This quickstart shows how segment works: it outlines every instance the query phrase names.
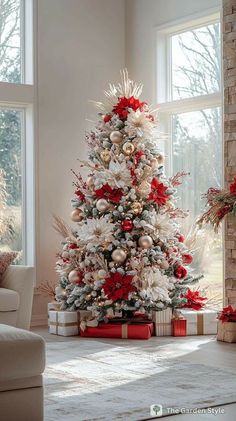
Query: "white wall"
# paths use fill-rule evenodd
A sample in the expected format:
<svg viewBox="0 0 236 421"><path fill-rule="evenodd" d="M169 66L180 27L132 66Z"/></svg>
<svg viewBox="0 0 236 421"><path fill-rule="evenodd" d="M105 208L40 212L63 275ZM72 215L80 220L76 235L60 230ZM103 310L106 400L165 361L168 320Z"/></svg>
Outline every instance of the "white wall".
<svg viewBox="0 0 236 421"><path fill-rule="evenodd" d="M119 77L119 70L124 67L125 0L38 0L38 99L38 141L37 150L38 182L37 207L38 211L37 220L37 284L44 280L55 279L55 255L60 246L60 237L52 230L52 212L70 221L69 216L71 211L70 202L73 190L71 169L79 169L77 158L84 159L86 155L86 147L84 141L84 131L90 127L85 119L94 116L96 112L92 104L87 103L89 99L100 101L103 97L103 92L109 81L116 81ZM42 298L36 295L34 300L33 317L34 322L40 319L45 310Z"/></svg>
<svg viewBox="0 0 236 421"><path fill-rule="evenodd" d="M37 283L47 279L55 279L56 275L54 269L56 251L60 249L60 238L52 229L52 213L58 214L69 222L70 202L73 190L70 169L80 169L76 158L86 158L86 146L84 142L84 131L92 126L84 119L95 117L95 112L88 100L101 100L103 92L109 81L118 81L119 71L126 64L132 77L144 83L144 95L147 100L153 99L154 80L153 65L155 47L153 36L153 27L208 9L221 5L221 0L38 0L38 10L37 14L38 28L37 40L38 70L38 119L37 164L38 183L37 194ZM33 316L34 323L42 321L42 315L46 316L45 301L37 294L34 301Z"/></svg>
<svg viewBox="0 0 236 421"><path fill-rule="evenodd" d="M147 101L152 101L155 96L153 92L155 85L155 75L154 71L155 61L155 41L154 30L155 26L163 25L190 15L203 12L207 9L221 7L222 0L126 0L126 64L132 77L144 84L144 96Z"/></svg>

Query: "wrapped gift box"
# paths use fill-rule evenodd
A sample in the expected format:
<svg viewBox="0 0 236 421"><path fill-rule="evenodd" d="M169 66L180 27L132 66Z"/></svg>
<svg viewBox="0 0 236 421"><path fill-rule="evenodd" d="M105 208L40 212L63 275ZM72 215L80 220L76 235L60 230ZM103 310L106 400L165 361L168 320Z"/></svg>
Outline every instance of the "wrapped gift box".
<svg viewBox="0 0 236 421"><path fill-rule="evenodd" d="M167 308L167 309L159 311L153 311L152 314L152 319L155 324L155 332L156 336L171 336L172 332L171 322L172 318L172 310L171 308Z"/></svg>
<svg viewBox="0 0 236 421"><path fill-rule="evenodd" d="M220 320L219 319L217 326L217 340L220 341L232 343L236 342L236 322L223 322Z"/></svg>
<svg viewBox="0 0 236 421"><path fill-rule="evenodd" d="M79 313L76 311L59 311L51 310L48 312L49 318L49 333L50 333L63 336L73 336L78 335L78 329Z"/></svg>
<svg viewBox="0 0 236 421"><path fill-rule="evenodd" d="M128 322L120 323L122 322L116 323L101 323L96 327L87 327L83 332L81 329L80 335L84 337L95 337L112 338L135 339L148 339L152 336L153 332L153 323L151 322L142 323L132 322Z"/></svg>
<svg viewBox="0 0 236 421"><path fill-rule="evenodd" d="M187 332L187 323L186 319L172 319L172 336L186 336Z"/></svg>
<svg viewBox="0 0 236 421"><path fill-rule="evenodd" d="M62 304L56 301L55 301L53 302L48 303L47 308L48 306L48 313L50 310L59 311L61 306L61 305Z"/></svg>
<svg viewBox="0 0 236 421"><path fill-rule="evenodd" d="M187 321L187 335L201 335L216 334L217 332L217 311L211 310L203 310L197 311L185 309L181 309L181 313Z"/></svg>

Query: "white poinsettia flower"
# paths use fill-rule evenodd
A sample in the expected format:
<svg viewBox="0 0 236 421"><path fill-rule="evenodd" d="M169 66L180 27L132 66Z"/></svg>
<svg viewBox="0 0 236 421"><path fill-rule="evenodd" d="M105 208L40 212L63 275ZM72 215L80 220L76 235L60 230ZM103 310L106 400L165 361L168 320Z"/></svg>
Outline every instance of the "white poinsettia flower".
<svg viewBox="0 0 236 421"><path fill-rule="evenodd" d="M127 119L125 123L125 130L129 136L133 136L140 137L148 138L152 136L153 130L153 124L145 112L138 110L136 111L130 110Z"/></svg>
<svg viewBox="0 0 236 421"><path fill-rule="evenodd" d="M140 291L140 295L142 299L147 300L147 299L156 302L161 301L167 303L171 301L168 294L168 291L162 288L156 287L154 288L148 288L144 290Z"/></svg>
<svg viewBox="0 0 236 421"><path fill-rule="evenodd" d="M99 189L100 188L104 185L109 182L109 174L105 171L97 171L96 174L94 182L95 186L95 189Z"/></svg>
<svg viewBox="0 0 236 421"><path fill-rule="evenodd" d="M163 275L159 269L145 268L141 274L141 289L139 293L143 299L149 299L153 301L161 301L170 302L169 291L173 289L173 284L172 279L165 275Z"/></svg>
<svg viewBox="0 0 236 421"><path fill-rule="evenodd" d="M164 214L153 212L148 216L150 217L148 222L145 227L146 229L152 233L152 236L154 240L159 240L164 241L169 238L173 237L176 232L176 225L173 220L172 221L168 215L169 214Z"/></svg>
<svg viewBox="0 0 236 421"><path fill-rule="evenodd" d="M115 226L116 225L108 221L108 217L103 217L99 219L93 218L87 220L87 223L83 223L80 227L78 231L79 240L85 243L91 247L100 245L103 243L112 241L113 237L112 233Z"/></svg>
<svg viewBox="0 0 236 421"><path fill-rule="evenodd" d="M130 185L132 180L131 175L129 169L128 169L125 161L120 163L121 162L115 161L111 161L109 165L109 169L107 172L107 176L109 184L113 187L118 188L123 188Z"/></svg>

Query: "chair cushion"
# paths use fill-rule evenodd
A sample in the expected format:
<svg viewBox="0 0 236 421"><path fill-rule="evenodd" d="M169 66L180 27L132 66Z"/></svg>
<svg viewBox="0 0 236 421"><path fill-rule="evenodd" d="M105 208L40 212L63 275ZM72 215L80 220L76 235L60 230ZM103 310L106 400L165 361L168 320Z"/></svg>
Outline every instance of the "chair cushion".
<svg viewBox="0 0 236 421"><path fill-rule="evenodd" d="M24 379L28 377L32 377L37 376L43 373L45 366L45 343L42 337L38 335L28 331L10 326L0 324L0 383L15 379Z"/></svg>
<svg viewBox="0 0 236 421"><path fill-rule="evenodd" d="M8 289L4 288L0 288L0 312L13 311L15 311L19 309L20 299L19 294L15 291Z"/></svg>

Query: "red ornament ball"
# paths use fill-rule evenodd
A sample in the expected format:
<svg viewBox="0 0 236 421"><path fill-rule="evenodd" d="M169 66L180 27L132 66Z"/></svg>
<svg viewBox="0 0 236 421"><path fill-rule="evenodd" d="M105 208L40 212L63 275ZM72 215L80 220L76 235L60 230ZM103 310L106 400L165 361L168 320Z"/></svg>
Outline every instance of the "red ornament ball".
<svg viewBox="0 0 236 421"><path fill-rule="evenodd" d="M103 121L104 119L104 123L108 123L111 119L112 118L111 115L107 114L105 116L104 114Z"/></svg>
<svg viewBox="0 0 236 421"><path fill-rule="evenodd" d="M126 219L121 222L121 227L122 231L127 232L128 232L132 231L133 227L134 227L133 222L132 220Z"/></svg>
<svg viewBox="0 0 236 421"><path fill-rule="evenodd" d="M187 272L188 273L186 268L180 265L181 266L177 266L174 271L174 274L176 278L181 279L185 278L187 276Z"/></svg>
<svg viewBox="0 0 236 421"><path fill-rule="evenodd" d="M183 263L186 264L191 264L193 260L193 259L192 255L188 254L184 254L182 255Z"/></svg>
<svg viewBox="0 0 236 421"><path fill-rule="evenodd" d="M69 246L70 249L78 249L78 245L74 243L71 243Z"/></svg>
<svg viewBox="0 0 236 421"><path fill-rule="evenodd" d="M182 243L185 241L185 238L183 234L180 234L178 238L178 241Z"/></svg>

